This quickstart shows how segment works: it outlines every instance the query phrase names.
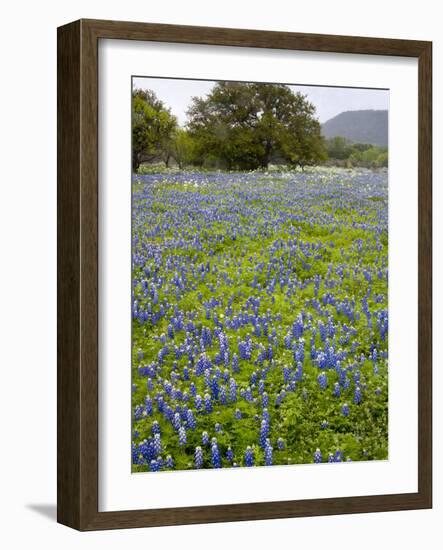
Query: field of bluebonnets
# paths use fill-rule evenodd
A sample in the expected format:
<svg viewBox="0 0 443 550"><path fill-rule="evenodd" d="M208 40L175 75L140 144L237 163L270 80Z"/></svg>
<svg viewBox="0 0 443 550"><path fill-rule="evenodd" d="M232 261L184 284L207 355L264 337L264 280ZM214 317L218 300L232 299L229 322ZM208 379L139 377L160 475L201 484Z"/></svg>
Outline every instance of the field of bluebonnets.
<svg viewBox="0 0 443 550"><path fill-rule="evenodd" d="M133 381L132 468L134 472L388 459L388 406L387 377L388 313L387 306L388 266L387 171L315 169L305 171L236 173L185 171L167 171L133 177L133 298Z"/></svg>

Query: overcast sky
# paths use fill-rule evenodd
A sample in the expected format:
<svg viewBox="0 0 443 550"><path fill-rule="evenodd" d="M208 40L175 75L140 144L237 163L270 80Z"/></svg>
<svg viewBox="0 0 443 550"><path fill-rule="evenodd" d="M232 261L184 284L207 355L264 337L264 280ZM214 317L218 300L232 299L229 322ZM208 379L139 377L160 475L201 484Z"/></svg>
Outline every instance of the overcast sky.
<svg viewBox="0 0 443 550"><path fill-rule="evenodd" d="M389 106L389 91L383 90L348 88L338 88L323 86L310 86L290 85L292 90L301 92L308 97L309 101L316 106L317 116L322 123L344 111L370 109L380 109L387 110ZM159 99L163 101L177 117L182 126L186 121L186 112L193 96L204 96L209 92L214 84L213 81L188 80L140 77L133 77L133 87L153 90Z"/></svg>

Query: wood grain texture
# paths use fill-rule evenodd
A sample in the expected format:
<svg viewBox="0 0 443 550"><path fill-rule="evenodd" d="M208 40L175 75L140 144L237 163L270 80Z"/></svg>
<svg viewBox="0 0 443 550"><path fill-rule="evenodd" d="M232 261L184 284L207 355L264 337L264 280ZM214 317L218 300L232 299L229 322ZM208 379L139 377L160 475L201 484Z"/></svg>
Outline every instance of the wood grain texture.
<svg viewBox="0 0 443 550"><path fill-rule="evenodd" d="M80 530L89 530L201 523L428 508L432 505L432 222L431 216L432 198L432 50L430 42L321 35L107 21L82 20L58 28L58 522ZM98 120L98 41L102 38L327 52L417 57L419 61L419 252L419 351L418 364L419 390L418 493L405 494L178 508L109 512L98 512Z"/></svg>
<svg viewBox="0 0 443 550"><path fill-rule="evenodd" d="M58 134L57 157L57 176L58 182L57 205L57 367L57 509L58 521L73 526L79 526L79 512L81 503L80 484L80 408L82 404L80 397L80 350L79 345L80 323L80 275L79 271L80 251L80 206L79 202L80 190L80 39L80 23L76 22L58 31L57 128Z"/></svg>
<svg viewBox="0 0 443 550"><path fill-rule="evenodd" d="M81 20L95 36L102 38L180 43L246 47L344 53L418 57L427 43L420 41L349 36L327 35L238 29L172 25L114 21L88 20Z"/></svg>
<svg viewBox="0 0 443 550"><path fill-rule="evenodd" d="M418 150L419 154L418 165L418 241L419 245L418 256L419 271L418 276L418 331L418 400L419 412L418 416L419 450L419 492L424 495L432 508L432 44L428 43L419 57L419 139Z"/></svg>

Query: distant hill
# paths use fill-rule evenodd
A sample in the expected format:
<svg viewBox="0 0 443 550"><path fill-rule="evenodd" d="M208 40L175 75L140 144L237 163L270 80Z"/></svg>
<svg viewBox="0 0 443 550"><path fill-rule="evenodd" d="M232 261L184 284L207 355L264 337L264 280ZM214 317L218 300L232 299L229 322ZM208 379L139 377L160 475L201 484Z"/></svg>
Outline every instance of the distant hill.
<svg viewBox="0 0 443 550"><path fill-rule="evenodd" d="M356 143L364 143L382 146L388 146L388 110L357 110L343 112L322 124L322 134L327 138L338 136L344 137Z"/></svg>

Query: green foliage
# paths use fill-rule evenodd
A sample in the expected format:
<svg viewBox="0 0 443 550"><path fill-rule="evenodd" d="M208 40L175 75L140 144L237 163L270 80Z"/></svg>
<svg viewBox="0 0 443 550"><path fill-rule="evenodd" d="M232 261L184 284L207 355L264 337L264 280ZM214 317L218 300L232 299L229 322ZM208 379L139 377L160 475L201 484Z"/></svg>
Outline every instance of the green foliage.
<svg viewBox="0 0 443 550"><path fill-rule="evenodd" d="M372 146L364 151L354 151L351 155L349 159L353 166L362 166L374 168L384 167L388 167L388 152L386 148L376 146Z"/></svg>
<svg viewBox="0 0 443 550"><path fill-rule="evenodd" d="M168 154L173 133L177 127L177 120L164 105L155 95L152 91L146 90L134 90L132 98L132 156L133 170L137 171L142 162L150 161L161 158L168 164Z"/></svg>
<svg viewBox="0 0 443 550"><path fill-rule="evenodd" d="M315 108L301 93L294 93L285 85L218 82L206 98L194 98L188 114L190 120L188 126L189 132L195 142L196 163L202 165L209 162L217 166L229 169L246 169L267 168L271 160L282 161L294 166L310 165L326 158L320 131L320 125L315 116Z"/></svg>
<svg viewBox="0 0 443 550"><path fill-rule="evenodd" d="M352 142L345 138L340 136L337 136L330 139L326 140L326 146L328 157L334 159L343 160L348 159L353 152Z"/></svg>
<svg viewBox="0 0 443 550"><path fill-rule="evenodd" d="M388 148L360 143L353 143L349 140L341 136L337 136L326 140L326 149L329 160L333 163L350 167L354 166L359 167L373 168L388 167Z"/></svg>
<svg viewBox="0 0 443 550"><path fill-rule="evenodd" d="M192 163L195 156L195 142L186 130L179 128L177 128L171 140L171 153L179 168L181 169Z"/></svg>

